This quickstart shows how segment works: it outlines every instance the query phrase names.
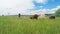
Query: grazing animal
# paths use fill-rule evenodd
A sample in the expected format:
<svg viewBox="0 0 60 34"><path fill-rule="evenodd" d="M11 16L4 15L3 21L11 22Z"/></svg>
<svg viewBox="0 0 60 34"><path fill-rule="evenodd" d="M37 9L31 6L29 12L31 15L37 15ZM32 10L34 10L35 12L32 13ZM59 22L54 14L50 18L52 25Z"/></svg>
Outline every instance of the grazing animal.
<svg viewBox="0 0 60 34"><path fill-rule="evenodd" d="M37 16L39 15L35 14L31 16L30 19L37 19L39 17Z"/></svg>
<svg viewBox="0 0 60 34"><path fill-rule="evenodd" d="M45 19L46 18L45 14L42 14L37 18L41 19Z"/></svg>
<svg viewBox="0 0 60 34"><path fill-rule="evenodd" d="M20 19L21 14L19 12L18 16Z"/></svg>
<svg viewBox="0 0 60 34"><path fill-rule="evenodd" d="M49 19L55 19L55 16L50 16Z"/></svg>
<svg viewBox="0 0 60 34"><path fill-rule="evenodd" d="M2 16L4 16L3 14Z"/></svg>

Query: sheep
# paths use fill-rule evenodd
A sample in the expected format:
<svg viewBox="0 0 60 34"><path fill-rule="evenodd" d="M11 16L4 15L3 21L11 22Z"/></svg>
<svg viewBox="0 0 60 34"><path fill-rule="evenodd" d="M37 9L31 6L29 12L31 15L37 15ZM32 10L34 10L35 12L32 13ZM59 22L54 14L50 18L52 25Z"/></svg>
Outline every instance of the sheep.
<svg viewBox="0 0 60 34"><path fill-rule="evenodd" d="M45 19L46 18L45 14L42 14L37 18L41 19Z"/></svg>

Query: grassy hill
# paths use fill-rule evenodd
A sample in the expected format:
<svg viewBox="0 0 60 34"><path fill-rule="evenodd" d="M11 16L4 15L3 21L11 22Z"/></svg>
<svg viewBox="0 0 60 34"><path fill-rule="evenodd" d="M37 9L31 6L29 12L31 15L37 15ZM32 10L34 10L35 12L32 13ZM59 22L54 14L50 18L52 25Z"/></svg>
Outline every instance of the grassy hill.
<svg viewBox="0 0 60 34"><path fill-rule="evenodd" d="M36 19L32 20L28 17L30 16L23 16L20 18L19 18L16 16L0 16L0 34L60 34L60 17L56 17L56 19L52 20L47 17L45 17L47 18L43 20L43 19L34 20Z"/></svg>

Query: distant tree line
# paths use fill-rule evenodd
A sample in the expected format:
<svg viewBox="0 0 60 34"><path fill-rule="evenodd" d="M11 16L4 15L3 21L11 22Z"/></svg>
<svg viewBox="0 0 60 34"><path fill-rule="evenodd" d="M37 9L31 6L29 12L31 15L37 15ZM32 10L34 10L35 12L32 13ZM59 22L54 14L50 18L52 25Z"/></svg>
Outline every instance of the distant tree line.
<svg viewBox="0 0 60 34"><path fill-rule="evenodd" d="M60 8L55 12L55 16L60 17Z"/></svg>

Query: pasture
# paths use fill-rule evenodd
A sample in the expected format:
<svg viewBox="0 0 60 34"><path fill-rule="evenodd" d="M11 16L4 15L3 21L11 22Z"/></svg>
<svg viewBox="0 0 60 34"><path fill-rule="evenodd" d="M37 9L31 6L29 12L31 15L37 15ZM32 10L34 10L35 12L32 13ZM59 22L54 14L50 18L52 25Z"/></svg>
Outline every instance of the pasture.
<svg viewBox="0 0 60 34"><path fill-rule="evenodd" d="M56 17L56 19L49 19L49 17L45 17L47 18L43 20L44 19L37 19L39 20L33 19L35 20L29 18L31 17L28 16L21 16L21 18L19 18L16 16L0 16L0 34L60 34L60 17Z"/></svg>

